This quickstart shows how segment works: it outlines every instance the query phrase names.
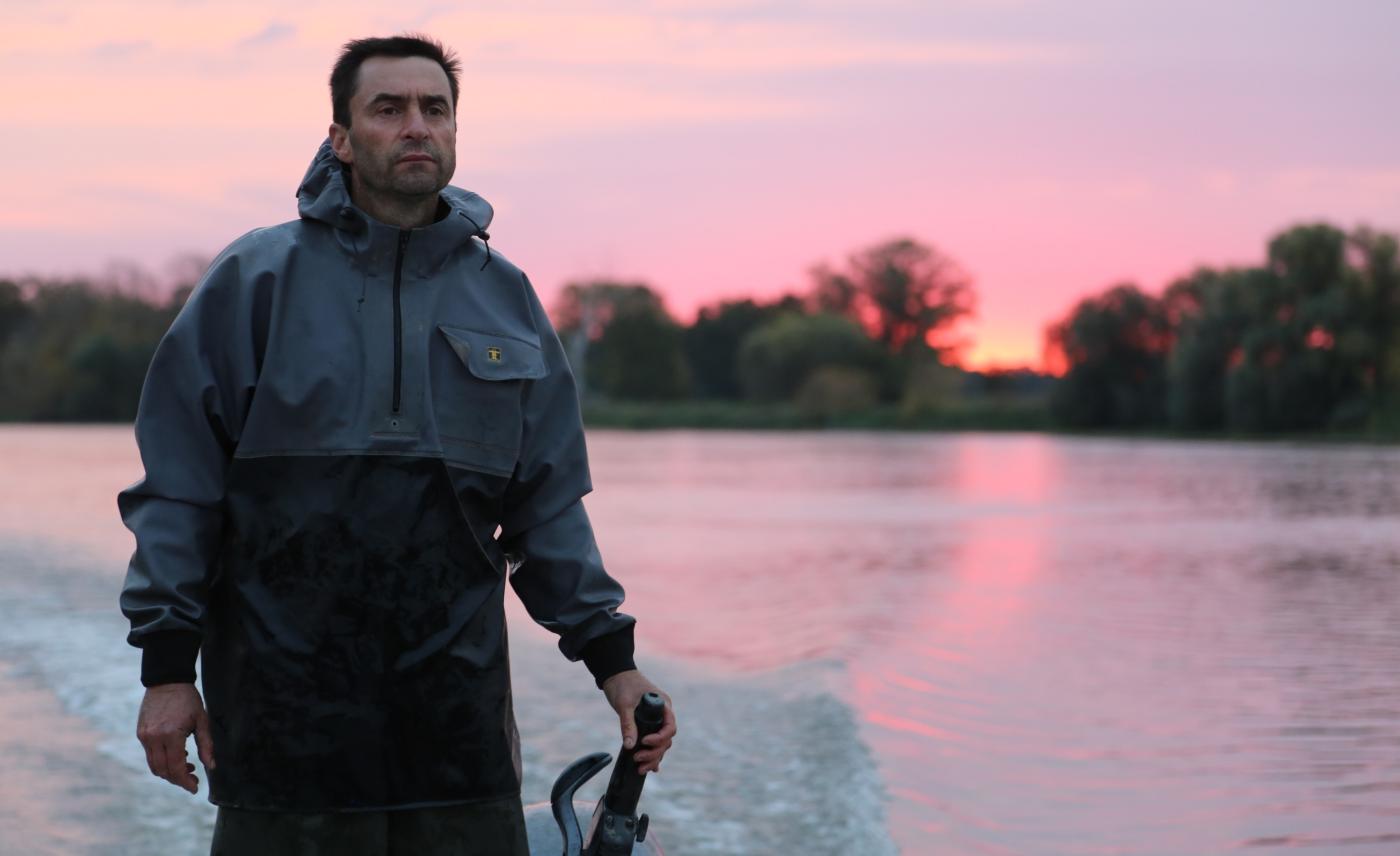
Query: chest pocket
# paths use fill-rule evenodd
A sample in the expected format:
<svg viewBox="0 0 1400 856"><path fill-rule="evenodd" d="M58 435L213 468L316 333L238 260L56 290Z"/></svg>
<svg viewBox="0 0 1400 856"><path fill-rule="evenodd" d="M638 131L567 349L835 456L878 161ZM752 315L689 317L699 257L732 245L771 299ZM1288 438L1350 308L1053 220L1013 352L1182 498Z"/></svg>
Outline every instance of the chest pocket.
<svg viewBox="0 0 1400 856"><path fill-rule="evenodd" d="M439 324L437 337L430 348L432 392L435 422L446 461L499 475L511 475L519 456L522 430L521 400L525 381L545 377L547 370L540 344L501 334Z"/></svg>

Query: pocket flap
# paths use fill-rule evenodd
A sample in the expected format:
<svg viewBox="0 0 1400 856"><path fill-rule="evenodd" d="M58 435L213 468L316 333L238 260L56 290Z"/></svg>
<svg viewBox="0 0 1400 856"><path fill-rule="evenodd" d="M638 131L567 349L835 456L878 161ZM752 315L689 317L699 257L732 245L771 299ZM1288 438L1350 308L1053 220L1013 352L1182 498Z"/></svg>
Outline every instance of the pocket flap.
<svg viewBox="0 0 1400 856"><path fill-rule="evenodd" d="M484 332L439 324L439 329L461 361L475 377L486 380L532 379L544 377L547 373L543 352L540 345L502 334Z"/></svg>

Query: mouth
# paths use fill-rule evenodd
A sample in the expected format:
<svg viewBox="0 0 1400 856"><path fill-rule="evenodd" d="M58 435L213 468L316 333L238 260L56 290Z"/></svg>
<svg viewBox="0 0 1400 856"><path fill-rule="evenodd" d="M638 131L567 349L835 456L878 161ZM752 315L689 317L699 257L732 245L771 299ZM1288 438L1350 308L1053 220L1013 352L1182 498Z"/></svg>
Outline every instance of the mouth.
<svg viewBox="0 0 1400 856"><path fill-rule="evenodd" d="M415 153L406 155L400 158L398 162L435 162L435 158L426 154Z"/></svg>

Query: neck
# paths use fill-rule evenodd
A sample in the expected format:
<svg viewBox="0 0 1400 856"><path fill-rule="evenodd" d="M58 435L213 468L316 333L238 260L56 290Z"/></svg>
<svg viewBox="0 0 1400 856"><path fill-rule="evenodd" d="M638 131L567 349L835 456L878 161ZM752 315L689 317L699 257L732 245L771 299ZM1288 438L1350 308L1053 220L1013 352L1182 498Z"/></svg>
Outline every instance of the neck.
<svg viewBox="0 0 1400 856"><path fill-rule="evenodd" d="M353 177L349 189L352 200L367 214L378 221L400 229L413 229L429 225L433 222L437 210L438 196L436 192L430 195L409 197L376 193L365 187Z"/></svg>

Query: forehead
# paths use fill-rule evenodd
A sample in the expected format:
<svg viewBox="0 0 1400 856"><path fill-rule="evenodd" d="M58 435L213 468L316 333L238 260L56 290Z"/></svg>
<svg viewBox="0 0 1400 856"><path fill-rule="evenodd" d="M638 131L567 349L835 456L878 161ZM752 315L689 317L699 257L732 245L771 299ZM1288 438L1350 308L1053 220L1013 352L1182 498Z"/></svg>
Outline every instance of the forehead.
<svg viewBox="0 0 1400 856"><path fill-rule="evenodd" d="M436 61L423 57L389 57L377 56L366 59L360 67L353 101L360 103L381 93L414 97L429 95L439 95L450 102L451 98L449 79L443 69Z"/></svg>

